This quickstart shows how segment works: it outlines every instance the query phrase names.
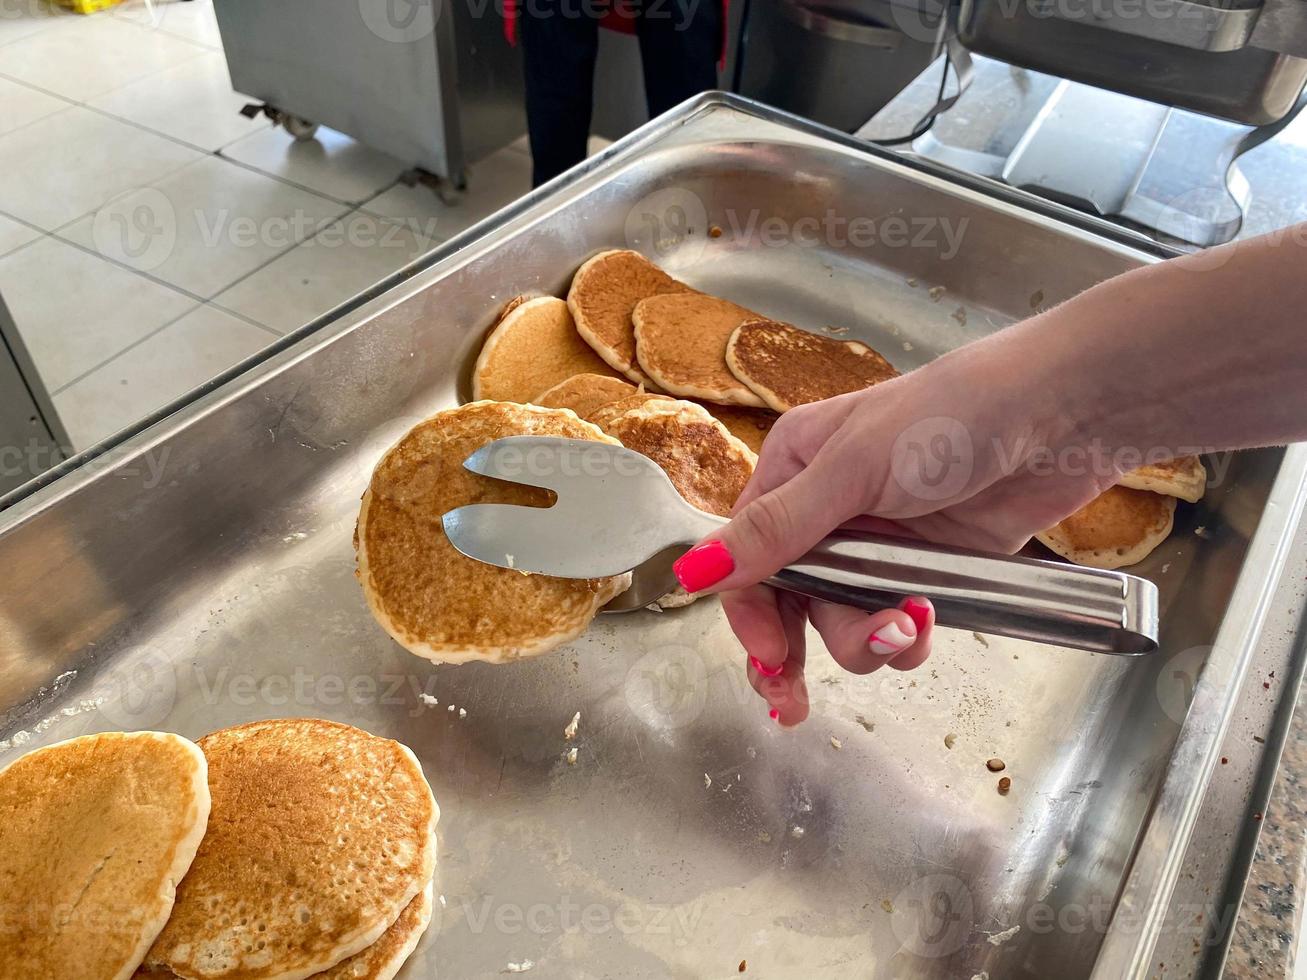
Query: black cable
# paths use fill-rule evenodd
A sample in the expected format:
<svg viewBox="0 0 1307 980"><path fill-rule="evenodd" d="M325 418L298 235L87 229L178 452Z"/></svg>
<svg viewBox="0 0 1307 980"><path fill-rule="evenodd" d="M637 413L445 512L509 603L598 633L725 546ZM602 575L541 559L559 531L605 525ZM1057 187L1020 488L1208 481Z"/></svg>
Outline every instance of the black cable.
<svg viewBox="0 0 1307 980"><path fill-rule="evenodd" d="M931 111L919 122L912 132L905 136L887 139L869 140L873 144L884 147L889 147L912 143L931 129L942 110L940 106L944 99L951 62L951 58L947 47L944 53L944 64L936 99Z"/></svg>

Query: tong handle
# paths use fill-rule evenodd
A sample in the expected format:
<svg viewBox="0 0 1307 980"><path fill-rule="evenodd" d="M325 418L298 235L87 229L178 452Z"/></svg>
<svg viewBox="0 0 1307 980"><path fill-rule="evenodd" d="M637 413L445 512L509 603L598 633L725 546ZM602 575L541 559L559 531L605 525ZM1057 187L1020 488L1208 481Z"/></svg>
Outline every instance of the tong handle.
<svg viewBox="0 0 1307 980"><path fill-rule="evenodd" d="M908 595L923 595L931 599L941 625L1098 652L1127 655L1147 654L1158 647L1158 595L1155 583L1133 575L1023 557L993 555L891 537L839 533L824 540L802 558L783 569L767 583L790 592L871 611L892 607Z"/></svg>

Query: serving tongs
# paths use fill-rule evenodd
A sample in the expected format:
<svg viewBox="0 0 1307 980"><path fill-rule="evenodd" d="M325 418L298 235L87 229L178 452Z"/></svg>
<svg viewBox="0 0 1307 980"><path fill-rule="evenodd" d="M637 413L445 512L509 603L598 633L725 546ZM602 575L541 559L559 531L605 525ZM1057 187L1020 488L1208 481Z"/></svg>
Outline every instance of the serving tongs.
<svg viewBox="0 0 1307 980"><path fill-rule="evenodd" d="M638 610L677 587L671 563L691 545L728 522L686 503L660 467L646 456L617 445L553 437L513 436L491 442L468 457L463 466L476 474L553 491L557 499L549 508L489 503L464 506L443 515L443 528L454 547L469 557L501 567L565 578L600 578L633 571L633 586L604 609L611 612ZM1092 651L1126 655L1142 655L1157 649L1158 597L1155 584L1133 575L1029 558L984 554L891 537L837 532L767 581L776 588L871 611L893 606L910 594L930 597L941 625Z"/></svg>

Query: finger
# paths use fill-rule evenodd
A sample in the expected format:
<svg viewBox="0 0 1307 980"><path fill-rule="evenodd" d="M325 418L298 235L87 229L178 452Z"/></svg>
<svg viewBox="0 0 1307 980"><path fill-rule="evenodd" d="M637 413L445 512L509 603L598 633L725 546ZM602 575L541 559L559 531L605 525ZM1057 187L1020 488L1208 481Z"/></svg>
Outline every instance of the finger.
<svg viewBox="0 0 1307 980"><path fill-rule="evenodd" d="M922 595L905 598L898 608L912 618L916 627L917 639L913 645L889 660L889 667L900 670L910 670L921 666L928 658L931 651L933 632L936 620L936 613L932 603Z"/></svg>
<svg viewBox="0 0 1307 980"><path fill-rule="evenodd" d="M853 608L826 602L810 600L808 604L809 617L821 636L832 657L843 669L856 674L868 674L885 665L917 643L917 628L911 616L901 609L887 609L871 614Z"/></svg>
<svg viewBox="0 0 1307 980"><path fill-rule="evenodd" d="M770 714L782 726L791 727L805 720L809 713L809 700L805 677L806 650L805 633L807 622L806 600L791 593L777 593L777 602L787 642L787 655L780 674L770 677L759 677L758 689L770 706Z"/></svg>
<svg viewBox="0 0 1307 980"><path fill-rule="evenodd" d="M835 431L845 422L853 406L849 396L838 397L798 407L785 413L775 424L765 440L752 476L736 503L733 512L737 512L757 497L786 483L809 464Z"/></svg>
<svg viewBox="0 0 1307 980"><path fill-rule="evenodd" d="M744 648L752 670L749 678L777 676L787 656L787 640L775 591L768 587L760 585L722 594L722 606L732 630Z"/></svg>
<svg viewBox="0 0 1307 980"><path fill-rule="evenodd" d="M764 580L791 561L799 557L859 509L859 485L855 474L836 472L839 465L833 455L819 454L815 461L783 485L760 496L744 507L725 527L678 559L673 568L678 581L689 592L720 591L744 587Z"/></svg>

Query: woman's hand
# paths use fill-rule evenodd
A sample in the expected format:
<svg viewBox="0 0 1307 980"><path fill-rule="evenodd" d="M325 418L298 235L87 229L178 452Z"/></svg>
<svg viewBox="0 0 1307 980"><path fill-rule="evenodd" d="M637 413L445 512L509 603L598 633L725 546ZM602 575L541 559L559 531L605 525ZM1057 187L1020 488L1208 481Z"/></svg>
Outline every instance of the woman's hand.
<svg viewBox="0 0 1307 980"><path fill-rule="evenodd" d="M808 717L803 631L810 620L835 660L850 673L867 674L885 665L904 670L920 666L929 654L935 612L926 597L907 598L899 607L871 614L758 585L839 527L910 536L986 551L1010 553L1096 496L1120 476L1110 461L1083 452L1076 466L1056 454L1079 444L1077 430L1050 400L1012 385L1003 359L966 347L910 374L863 391L804 406L783 415L769 434L753 477L736 506L732 523L678 560L676 574L686 590L722 592L727 619L746 650L748 677L782 725L794 725Z"/></svg>

